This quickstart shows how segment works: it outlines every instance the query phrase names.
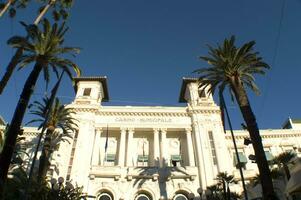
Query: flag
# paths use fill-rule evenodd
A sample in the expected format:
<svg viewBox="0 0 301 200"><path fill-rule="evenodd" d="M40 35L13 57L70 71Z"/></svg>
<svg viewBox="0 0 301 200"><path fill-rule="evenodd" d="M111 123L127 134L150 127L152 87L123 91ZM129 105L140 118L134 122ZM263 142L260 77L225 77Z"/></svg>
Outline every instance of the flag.
<svg viewBox="0 0 301 200"><path fill-rule="evenodd" d="M145 151L145 142L143 137L143 148L142 146L143 150L143 156L142 161L143 159L143 165L144 165Z"/></svg>
<svg viewBox="0 0 301 200"><path fill-rule="evenodd" d="M106 136L105 149L105 153L107 153L108 143L108 126L107 124Z"/></svg>

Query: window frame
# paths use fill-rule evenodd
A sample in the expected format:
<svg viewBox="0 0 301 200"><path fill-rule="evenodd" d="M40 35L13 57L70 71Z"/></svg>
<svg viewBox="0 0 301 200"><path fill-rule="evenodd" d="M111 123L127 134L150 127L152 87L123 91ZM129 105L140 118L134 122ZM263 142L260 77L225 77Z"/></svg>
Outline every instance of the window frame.
<svg viewBox="0 0 301 200"><path fill-rule="evenodd" d="M87 97L91 96L92 88L84 88L83 92L83 96Z"/></svg>

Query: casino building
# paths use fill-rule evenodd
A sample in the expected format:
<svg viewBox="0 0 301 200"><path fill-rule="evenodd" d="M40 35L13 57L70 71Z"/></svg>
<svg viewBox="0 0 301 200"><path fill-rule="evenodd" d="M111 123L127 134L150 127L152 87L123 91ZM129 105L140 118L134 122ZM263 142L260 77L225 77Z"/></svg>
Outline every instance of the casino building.
<svg viewBox="0 0 301 200"><path fill-rule="evenodd" d="M78 121L78 131L74 133L73 139L68 142L61 143L59 150L54 153L50 175L54 177L60 177L83 186L86 193L100 200L156 200L160 199L181 200L189 200L194 193L194 199L206 199L205 192L207 187L216 183L216 175L220 172L226 172L240 178L230 133L224 134L219 107L214 101L211 95L200 91L196 79L192 78L183 78L180 93L179 101L183 103L183 107L139 106L103 106L102 103L109 101L109 97L106 77L81 77L75 79L75 87L76 95L74 101L67 105L75 111L75 117ZM284 124L283 129L263 130L261 132L267 159L269 160L283 151L294 151L300 155L301 149L301 122L290 119ZM238 130L234 132L237 142L240 159L244 164L244 174L247 180L257 174L257 166L247 157L254 153L251 145L244 145L244 139L249 134L243 130ZM36 141L37 129L32 127L25 127L24 132L28 142L34 144ZM237 184L230 187L237 191L241 191L241 186Z"/></svg>

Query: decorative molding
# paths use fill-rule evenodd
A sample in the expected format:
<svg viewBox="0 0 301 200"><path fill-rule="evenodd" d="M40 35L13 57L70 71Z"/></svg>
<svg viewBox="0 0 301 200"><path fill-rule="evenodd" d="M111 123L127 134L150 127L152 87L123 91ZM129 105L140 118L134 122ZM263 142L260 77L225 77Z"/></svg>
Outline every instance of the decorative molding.
<svg viewBox="0 0 301 200"><path fill-rule="evenodd" d="M189 110L189 114L219 114L221 113L219 109L199 109L195 110Z"/></svg>
<svg viewBox="0 0 301 200"><path fill-rule="evenodd" d="M282 138L297 137L301 137L301 133L282 133L280 134L273 134L265 135L261 135L261 138ZM234 131L235 139L243 139L250 136L248 135L250 134L242 135L235 135L235 133ZM227 140L231 140L232 139L231 135L226 135L225 137Z"/></svg>
<svg viewBox="0 0 301 200"><path fill-rule="evenodd" d="M29 136L37 136L41 133L39 132L25 132L26 130L24 131L24 135Z"/></svg>
<svg viewBox="0 0 301 200"><path fill-rule="evenodd" d="M148 112L142 112L144 111L139 112L123 111L125 112L115 111L117 112L111 111L104 111L98 110L96 113L96 115L107 116L145 116L150 117L148 116L159 117L189 117L188 113L184 112Z"/></svg>
<svg viewBox="0 0 301 200"><path fill-rule="evenodd" d="M185 128L186 135L187 134L191 134L192 130L192 128Z"/></svg>
<svg viewBox="0 0 301 200"><path fill-rule="evenodd" d="M98 110L98 108L71 108L72 110L73 111L77 113L77 112L81 112L96 113Z"/></svg>

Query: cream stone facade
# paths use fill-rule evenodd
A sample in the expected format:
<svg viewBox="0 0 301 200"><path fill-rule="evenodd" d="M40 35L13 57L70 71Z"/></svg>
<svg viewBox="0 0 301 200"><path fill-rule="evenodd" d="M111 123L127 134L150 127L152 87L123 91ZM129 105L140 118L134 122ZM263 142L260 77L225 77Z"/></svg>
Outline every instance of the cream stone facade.
<svg viewBox="0 0 301 200"><path fill-rule="evenodd" d="M78 130L70 141L62 143L52 159L52 169L50 174L54 177L63 177L75 184L82 185L86 193L100 200L152 200L165 199L182 200L189 199L189 194L193 193L196 199L205 199L205 189L216 182L215 177L220 172L227 172L235 175L236 179L240 178L235 161L232 139L229 131L225 134L222 125L219 106L215 103L211 95L200 91L196 79L188 78L183 79L180 95L180 102L187 103L181 107L141 106L103 106L102 102L109 101L106 77L84 77L75 79L76 85L76 95L74 101L67 105L75 111L74 117L78 120ZM300 156L301 144L301 127L289 120L286 129L261 130L266 155L268 159L284 151L296 151ZM247 179L257 174L257 166L249 160L248 156L254 153L251 145L247 146L243 144L244 138L248 137L248 132L240 130L234 132L241 158L245 165L244 174ZM34 145L38 131L36 128L25 127L24 131L28 141ZM233 186L236 191L241 191L241 185Z"/></svg>

